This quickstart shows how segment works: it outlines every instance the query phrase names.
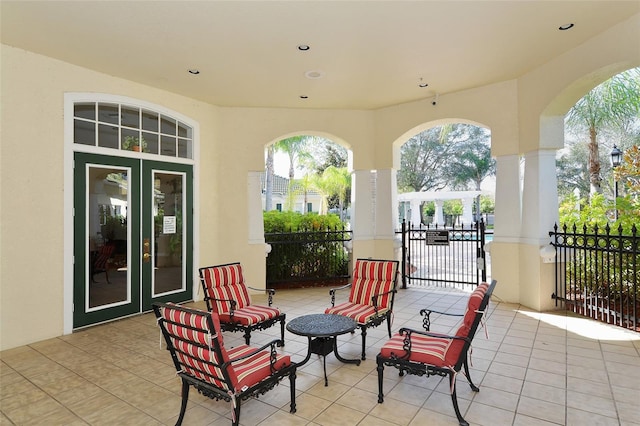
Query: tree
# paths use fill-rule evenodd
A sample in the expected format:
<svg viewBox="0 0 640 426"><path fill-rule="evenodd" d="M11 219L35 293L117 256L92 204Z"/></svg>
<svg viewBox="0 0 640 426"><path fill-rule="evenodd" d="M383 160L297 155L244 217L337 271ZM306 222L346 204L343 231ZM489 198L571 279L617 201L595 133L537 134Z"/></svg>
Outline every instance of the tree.
<svg viewBox="0 0 640 426"><path fill-rule="evenodd" d="M448 178L454 188L468 189L468 185L472 184L472 189L481 190L481 185L485 178L495 175L495 160L491 157L490 140L490 135L488 130L480 127L467 125L461 125L458 129L458 140L456 150L456 155L451 158L448 164L447 171Z"/></svg>
<svg viewBox="0 0 640 426"><path fill-rule="evenodd" d="M350 188L351 184L351 176L347 169L348 168L338 168L334 166L330 166L325 169L322 175L322 179L327 181L327 186L331 196L337 197L339 205L340 219L344 220L344 211L347 192Z"/></svg>
<svg viewBox="0 0 640 426"><path fill-rule="evenodd" d="M273 144L267 147L266 171L265 182L265 211L271 211L272 209L273 182L274 176L274 148Z"/></svg>
<svg viewBox="0 0 640 426"><path fill-rule="evenodd" d="M587 145L582 143L568 143L564 150L561 151L556 161L556 169L558 185L558 196L562 199L574 194L577 188L578 193L584 195L589 194L590 188L590 184L588 166L588 156Z"/></svg>
<svg viewBox="0 0 640 426"><path fill-rule="evenodd" d="M622 164L614 170L614 176L616 180L622 183L626 194L636 199L640 198L640 146L636 145L624 151Z"/></svg>
<svg viewBox="0 0 640 426"><path fill-rule="evenodd" d="M334 166L338 168L347 167L347 149L324 138L318 137L313 137L313 139L309 140L305 147L305 151L307 155L301 158L303 164L306 169L320 175L330 166Z"/></svg>
<svg viewBox="0 0 640 426"><path fill-rule="evenodd" d="M634 68L615 76L596 87L579 100L569 111L566 118L566 124L573 129L588 134L588 167L591 195L602 192L601 182L602 178L598 136L602 129L608 126L613 128L622 127L629 124L630 117L637 117L640 111L640 68Z"/></svg>
<svg viewBox="0 0 640 426"><path fill-rule="evenodd" d="M296 136L278 141L274 145L275 150L283 152L287 154L289 158L289 180L292 184L295 174L295 164L298 158L305 148L307 141L310 137L308 136Z"/></svg>
<svg viewBox="0 0 640 426"><path fill-rule="evenodd" d="M450 158L455 150L455 143L449 143L442 137L450 133L450 127L444 126L429 129L418 134L409 139L401 148L401 167L397 175L398 187L401 192L417 192L443 189L448 183L447 177L441 172L442 165Z"/></svg>

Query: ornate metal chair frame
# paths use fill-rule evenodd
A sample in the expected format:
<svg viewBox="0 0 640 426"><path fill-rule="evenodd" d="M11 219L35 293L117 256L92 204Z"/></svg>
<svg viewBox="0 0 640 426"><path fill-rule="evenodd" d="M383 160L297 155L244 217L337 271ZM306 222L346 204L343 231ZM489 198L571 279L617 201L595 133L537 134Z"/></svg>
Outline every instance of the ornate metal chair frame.
<svg viewBox="0 0 640 426"><path fill-rule="evenodd" d="M468 365L468 353L473 339L487 309L496 281L492 280L491 284L483 283L470 296L463 322L455 335L449 335L405 328L400 329L398 333L383 346L377 357L378 385L379 389L378 402L382 404L384 400L383 387L383 374L385 365L397 368L400 376L407 374L430 377L434 376L449 377L450 392L455 412L461 426L468 426L468 422L463 417L459 409L456 392L456 377L462 368L470 386L473 391L479 392L479 388L472 382ZM426 359L435 361L429 364ZM440 357L436 356L436 351Z"/></svg>
<svg viewBox="0 0 640 426"><path fill-rule="evenodd" d="M278 346L283 346L286 315L276 308L271 308L275 289L267 289L268 297L268 307L251 304L251 299L246 289L258 291L264 290L251 287L245 284L240 262L224 264L199 268L199 274L204 294L204 300L209 311L219 313L222 330L232 332L243 331L246 344L250 345L251 331L256 330L264 330L280 322L281 336ZM226 297L220 298L215 292L226 286L236 286L233 291L224 291ZM214 285L219 283L214 283L216 272L220 274L219 277L223 285Z"/></svg>
<svg viewBox="0 0 640 426"><path fill-rule="evenodd" d="M379 326L386 318L389 337L391 337L391 319L397 283L397 275L399 263L397 260L357 259L354 268L352 283L336 288L330 289L331 307L326 309L324 313L343 315L354 319L357 323L357 327L361 329L362 341L362 350L361 359L366 360L366 342L367 328ZM350 288L349 301L335 306L335 300L336 292Z"/></svg>
<svg viewBox="0 0 640 426"><path fill-rule="evenodd" d="M283 378L288 376L290 381L290 413L296 413L295 384L297 364L291 361L289 355L278 354L276 350L277 338L259 348L243 345L225 350L217 314L183 307L174 304L154 303L153 308L165 341L174 363L178 375L182 381L182 399L180 412L176 425L181 425L186 411L190 386L194 387L203 395L212 399L232 402L232 426L238 426L242 401L264 394L275 387Z"/></svg>

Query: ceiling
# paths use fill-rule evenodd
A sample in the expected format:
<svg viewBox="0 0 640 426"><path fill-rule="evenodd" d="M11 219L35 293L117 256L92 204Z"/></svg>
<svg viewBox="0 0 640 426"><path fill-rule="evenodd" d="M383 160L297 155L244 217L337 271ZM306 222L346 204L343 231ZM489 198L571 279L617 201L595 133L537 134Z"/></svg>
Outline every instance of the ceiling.
<svg viewBox="0 0 640 426"><path fill-rule="evenodd" d="M640 12L640 1L347 1L241 1L12 1L0 0L0 31L2 43L52 57L111 75L153 86L219 106L363 109L374 109L468 89L515 78L573 48L610 27ZM559 26L574 23L572 30L560 31ZM308 45L310 50L300 51L298 45ZM196 76L189 69L200 71Z"/></svg>

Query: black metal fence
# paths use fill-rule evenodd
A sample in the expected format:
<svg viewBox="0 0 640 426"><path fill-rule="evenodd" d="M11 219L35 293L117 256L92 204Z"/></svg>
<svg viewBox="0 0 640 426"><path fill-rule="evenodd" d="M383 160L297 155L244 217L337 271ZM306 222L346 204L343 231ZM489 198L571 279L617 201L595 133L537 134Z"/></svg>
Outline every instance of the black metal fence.
<svg viewBox="0 0 640 426"><path fill-rule="evenodd" d="M352 232L343 228L337 228L315 231L306 230L284 233L265 233L265 242L271 245L271 252L267 255L266 274L268 288L280 283L305 282L328 282L348 278L350 274L349 267L349 254L345 246L352 238Z"/></svg>
<svg viewBox="0 0 640 426"><path fill-rule="evenodd" d="M485 227L483 221L471 224L452 227L444 227L436 225L420 225L416 228L409 222L403 221L401 229L398 233L402 234L402 289L408 285L417 286L434 285L462 287L467 286L476 286L487 279L486 256L484 251L485 237Z"/></svg>
<svg viewBox="0 0 640 426"><path fill-rule="evenodd" d="M567 309L588 317L634 330L640 332L640 300L638 287L640 275L640 238L635 225L627 233L620 226L616 231L607 226L601 231L597 226L592 229L563 226L560 230L557 224L550 234L556 253L555 293L551 296L556 300L556 305L564 303Z"/></svg>

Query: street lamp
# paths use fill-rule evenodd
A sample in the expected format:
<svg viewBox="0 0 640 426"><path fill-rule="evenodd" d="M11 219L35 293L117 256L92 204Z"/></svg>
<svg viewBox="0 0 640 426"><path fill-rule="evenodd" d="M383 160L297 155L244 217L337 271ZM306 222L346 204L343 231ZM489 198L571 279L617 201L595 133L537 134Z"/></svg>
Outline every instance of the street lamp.
<svg viewBox="0 0 640 426"><path fill-rule="evenodd" d="M611 158L611 164L614 170L614 217L616 221L618 218L617 204L618 190L618 181L615 175L615 169L620 166L622 162L623 153L615 144L610 154Z"/></svg>

